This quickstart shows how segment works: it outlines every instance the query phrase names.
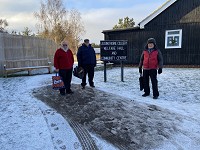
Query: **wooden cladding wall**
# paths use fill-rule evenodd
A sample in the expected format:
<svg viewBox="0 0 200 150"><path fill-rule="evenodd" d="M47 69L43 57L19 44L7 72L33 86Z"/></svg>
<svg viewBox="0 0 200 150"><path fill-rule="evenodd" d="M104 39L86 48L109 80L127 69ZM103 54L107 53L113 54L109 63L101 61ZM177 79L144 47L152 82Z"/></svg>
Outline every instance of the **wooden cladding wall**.
<svg viewBox="0 0 200 150"><path fill-rule="evenodd" d="M154 28L160 26L162 26L162 28L165 28L170 25L175 25L181 23L200 23L199 14L200 16L200 0L177 0L174 4L169 7L156 17L147 24L145 25L145 29L150 28Z"/></svg>
<svg viewBox="0 0 200 150"><path fill-rule="evenodd" d="M163 55L164 59L164 65L200 65L200 16L200 0L178 0L175 2L144 26L144 29L140 29L136 28L124 30L117 31L112 30L104 31L105 36L105 40L128 40L128 62L126 63L133 64L138 64L139 62L140 56L143 50L145 45L148 38L153 37L157 40L157 44ZM182 44L181 48L165 49L165 34L166 30L177 30L182 28Z"/></svg>
<svg viewBox="0 0 200 150"><path fill-rule="evenodd" d="M104 32L105 36L105 40L128 40L128 59L127 63L130 64L138 64L140 59L140 56L143 50L145 45L148 38L153 37L157 40L157 44L163 55L164 59L164 64L167 65L200 65L200 44L199 40L200 30L200 23L191 23L189 24L182 24L170 25L165 28L159 27L152 29L138 30L132 29L134 30L114 31ZM182 29L183 34L182 37L182 48L170 49L165 49L165 31L168 30L173 30L175 29Z"/></svg>
<svg viewBox="0 0 200 150"><path fill-rule="evenodd" d="M3 72L3 66L5 61L8 60L19 60L38 59L49 58L49 61L53 62L53 56L57 47L57 46L53 41L41 38L35 37L26 36L12 35L4 33L0 33L0 74L4 73Z"/></svg>

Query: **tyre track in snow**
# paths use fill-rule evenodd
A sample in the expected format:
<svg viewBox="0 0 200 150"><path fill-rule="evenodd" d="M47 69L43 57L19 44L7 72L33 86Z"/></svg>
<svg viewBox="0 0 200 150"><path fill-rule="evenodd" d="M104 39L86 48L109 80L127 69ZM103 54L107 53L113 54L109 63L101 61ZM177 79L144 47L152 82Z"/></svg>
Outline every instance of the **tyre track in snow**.
<svg viewBox="0 0 200 150"><path fill-rule="evenodd" d="M69 124L78 138L80 143L81 143L81 148L84 150L99 150L99 149L96 144L94 140L91 136L89 132L83 127L79 124L72 120L68 114L64 113L63 113L65 109L65 106L61 104L57 104L60 106L61 106L61 110L57 111L62 114L62 115L66 120ZM49 99L45 100L47 104L49 104L49 100L47 100ZM37 90L33 90L36 92L37 94ZM53 104L55 107L53 108L58 107Z"/></svg>
<svg viewBox="0 0 200 150"><path fill-rule="evenodd" d="M96 145L95 142L86 129L81 126L77 123L72 120L68 119L67 119L69 123L73 129L80 141L82 145L83 150L101 150L103 149L99 149ZM124 145L116 144L117 147L121 150L127 150L127 147L122 146Z"/></svg>
<svg viewBox="0 0 200 150"><path fill-rule="evenodd" d="M79 139L80 143L81 143L82 147L83 150L98 150L98 149L94 141L86 129L85 129L77 123L70 119L66 118L68 122L76 134Z"/></svg>
<svg viewBox="0 0 200 150"><path fill-rule="evenodd" d="M65 118L72 128L74 132L77 136L79 140L79 141L81 144L82 149L85 150L103 150L101 149L96 145L95 141L91 136L89 132L83 127L82 126L71 119L69 119L69 116L63 115L64 119ZM116 144L119 149L122 150L127 150L127 147L125 147L122 145Z"/></svg>
<svg viewBox="0 0 200 150"><path fill-rule="evenodd" d="M99 149L96 145L95 141L94 140L90 135L88 131L77 123L70 119L66 118L68 122L73 129L79 139L79 140L81 143L83 150L101 150L103 149ZM124 145L116 144L119 149L122 150L127 150L127 147L122 146Z"/></svg>
<svg viewBox="0 0 200 150"><path fill-rule="evenodd" d="M79 139L80 142L82 146L83 150L101 150L103 149L99 149L99 148L96 144L94 140L91 136L87 129L83 127L78 123L74 121L71 119L69 118L74 118L67 115L63 115L70 125L76 134ZM122 150L127 150L127 147L122 146L124 145L116 144L119 149ZM72 95L71 96L74 100L74 95Z"/></svg>
<svg viewBox="0 0 200 150"><path fill-rule="evenodd" d="M78 137L82 144L83 149L86 150L101 150L103 149L99 149L96 145L94 140L86 129L82 127L82 126L71 119L69 119L70 117L65 118L67 119L69 123L72 127L74 131ZM122 150L127 150L127 147L122 146L124 145L116 144L119 149ZM72 95L72 96L74 100L74 95ZM88 146L85 144L89 144Z"/></svg>

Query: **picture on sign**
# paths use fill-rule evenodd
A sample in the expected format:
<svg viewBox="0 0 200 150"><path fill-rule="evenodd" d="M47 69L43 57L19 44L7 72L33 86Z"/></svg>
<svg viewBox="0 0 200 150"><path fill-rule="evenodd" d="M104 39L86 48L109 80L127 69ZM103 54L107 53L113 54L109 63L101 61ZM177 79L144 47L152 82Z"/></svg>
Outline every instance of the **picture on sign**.
<svg viewBox="0 0 200 150"><path fill-rule="evenodd" d="M120 40L116 41L112 40L112 41L110 40L108 41L100 41L101 58L102 61L127 61L127 51L128 41L124 40Z"/></svg>

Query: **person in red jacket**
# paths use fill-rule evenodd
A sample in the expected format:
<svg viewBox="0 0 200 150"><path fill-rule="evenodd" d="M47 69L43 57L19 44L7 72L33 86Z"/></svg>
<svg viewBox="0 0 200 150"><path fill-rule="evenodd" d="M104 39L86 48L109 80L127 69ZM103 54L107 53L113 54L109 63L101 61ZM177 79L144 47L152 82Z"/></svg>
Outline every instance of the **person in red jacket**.
<svg viewBox="0 0 200 150"><path fill-rule="evenodd" d="M158 70L158 74L160 74L162 73L163 63L163 59L161 51L157 49L156 40L153 38L149 38L147 41L147 46L146 44L145 49L142 54L140 59L139 68L139 73L142 74L142 65L143 67L143 71L144 87L144 91L145 93L141 96L145 97L150 95L149 78L150 76L152 85L153 91L153 99L157 99L159 96L158 86L157 75L157 68Z"/></svg>
<svg viewBox="0 0 200 150"><path fill-rule="evenodd" d="M60 94L63 95L67 94L71 94L73 93L71 89L72 72L73 70L74 58L72 52L69 48L68 46L68 42L67 41L63 41L61 44L61 47L55 52L54 59L54 67L56 68L56 72L59 72L60 77L61 76L65 86L65 88L61 89L60 90Z"/></svg>

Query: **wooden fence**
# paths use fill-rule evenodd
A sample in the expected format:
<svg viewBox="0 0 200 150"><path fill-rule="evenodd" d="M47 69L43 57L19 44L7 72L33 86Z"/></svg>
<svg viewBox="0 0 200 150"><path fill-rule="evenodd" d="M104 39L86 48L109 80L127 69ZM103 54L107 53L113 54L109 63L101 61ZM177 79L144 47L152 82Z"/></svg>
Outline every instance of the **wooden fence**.
<svg viewBox="0 0 200 150"><path fill-rule="evenodd" d="M53 57L56 50L58 46L52 41L51 40L35 37L26 36L12 35L5 33L0 33L0 75L4 74L3 73L4 68L3 68L5 60L20 60L39 59L47 58L50 60L49 61L53 62Z"/></svg>

